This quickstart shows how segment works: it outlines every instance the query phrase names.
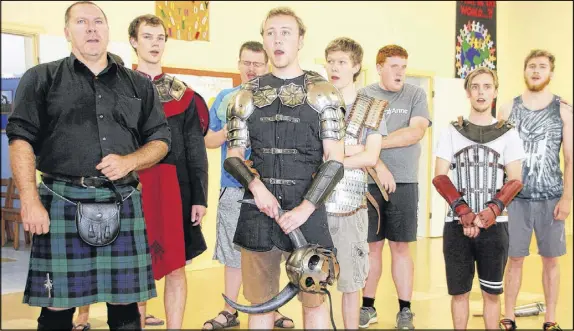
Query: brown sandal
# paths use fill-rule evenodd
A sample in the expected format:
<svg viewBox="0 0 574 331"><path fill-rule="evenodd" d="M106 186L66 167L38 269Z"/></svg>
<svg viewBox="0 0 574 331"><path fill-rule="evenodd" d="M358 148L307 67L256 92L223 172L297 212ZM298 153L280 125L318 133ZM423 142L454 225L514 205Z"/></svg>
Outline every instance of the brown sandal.
<svg viewBox="0 0 574 331"><path fill-rule="evenodd" d="M205 322L203 326L205 327L206 324L211 324L213 330L218 329L222 329L234 327L239 325L241 323L237 320L237 316L228 312L228 311L223 310L217 315L223 315L226 319L226 323L224 324L219 322L214 319L211 319Z"/></svg>

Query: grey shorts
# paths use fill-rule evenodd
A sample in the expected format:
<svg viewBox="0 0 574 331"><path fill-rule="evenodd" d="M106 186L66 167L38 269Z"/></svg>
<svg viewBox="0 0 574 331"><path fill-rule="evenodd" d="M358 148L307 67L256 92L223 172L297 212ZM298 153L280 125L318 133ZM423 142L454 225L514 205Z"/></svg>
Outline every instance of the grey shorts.
<svg viewBox="0 0 574 331"><path fill-rule="evenodd" d="M222 187L220 191L220 197L217 211L216 230L216 242L213 259L218 261L226 266L234 268L241 268L241 259L240 248L233 243L233 240L237 226L241 205L236 201L243 199L244 193L244 189L240 187Z"/></svg>
<svg viewBox="0 0 574 331"><path fill-rule="evenodd" d="M340 267L340 274L337 283L337 289L341 292L346 293L350 293L361 290L365 285L369 269L369 248L367 240L368 230L368 213L366 208L365 208L350 216L328 216L328 223L331 236L335 247L337 251L337 257Z"/></svg>
<svg viewBox="0 0 574 331"><path fill-rule="evenodd" d="M538 250L538 254L545 257L556 257L564 255L566 251L565 222L554 220L554 209L559 199L539 200L531 200L515 198L507 208L509 219L509 257L524 257L529 255L529 248L533 229L536 235Z"/></svg>

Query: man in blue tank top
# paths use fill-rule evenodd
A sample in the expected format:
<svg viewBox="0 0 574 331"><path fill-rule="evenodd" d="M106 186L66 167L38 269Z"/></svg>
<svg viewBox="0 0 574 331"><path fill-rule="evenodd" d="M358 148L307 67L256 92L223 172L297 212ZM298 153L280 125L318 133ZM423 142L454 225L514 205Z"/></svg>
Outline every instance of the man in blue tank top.
<svg viewBox="0 0 574 331"><path fill-rule="evenodd" d="M559 329L555 316L559 287L559 272L558 257L566 254L565 220L570 212L572 200L572 144L573 119L572 106L550 91L549 85L554 73L555 57L546 50L532 50L524 61L524 78L527 88L524 93L502 108L499 114L500 118L507 119L515 125L523 142L526 158L523 164L523 181L524 187L508 210L509 218L509 258L505 284L505 317L501 322L501 327L508 330L516 329L514 309L520 287L524 257L528 256L532 232L534 230L543 265L543 285L546 302L546 312L543 330ZM560 168L560 150L562 144L564 152L564 177Z"/></svg>

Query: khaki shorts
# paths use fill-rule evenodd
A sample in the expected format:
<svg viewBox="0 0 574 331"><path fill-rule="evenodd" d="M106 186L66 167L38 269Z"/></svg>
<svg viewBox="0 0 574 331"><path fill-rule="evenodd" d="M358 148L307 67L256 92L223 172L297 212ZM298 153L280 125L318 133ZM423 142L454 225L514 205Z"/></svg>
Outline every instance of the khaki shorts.
<svg viewBox="0 0 574 331"><path fill-rule="evenodd" d="M287 259L290 253L281 251L275 247L271 251L263 252L251 251L241 248L241 266L243 282L243 293L245 298L252 304L260 304L268 301L279 293L280 267L282 256ZM320 306L324 301L324 294L299 293L298 297L304 307L312 308Z"/></svg>
<svg viewBox="0 0 574 331"><path fill-rule="evenodd" d="M361 290L365 285L369 269L369 248L367 240L368 234L368 226L369 222L367 209L361 209L355 214L348 216L328 216L328 223L331 236L337 252L337 258L340 268L340 274L337 283L337 288L340 292L349 293Z"/></svg>

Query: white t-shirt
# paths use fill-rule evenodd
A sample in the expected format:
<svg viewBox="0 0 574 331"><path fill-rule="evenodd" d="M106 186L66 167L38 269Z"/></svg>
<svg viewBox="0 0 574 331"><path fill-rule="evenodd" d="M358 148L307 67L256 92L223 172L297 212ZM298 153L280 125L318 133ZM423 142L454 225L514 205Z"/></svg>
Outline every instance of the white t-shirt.
<svg viewBox="0 0 574 331"><path fill-rule="evenodd" d="M485 144L480 144L472 141L465 137L451 124L446 129L441 132L434 155L451 163L451 171L449 171L449 177L455 186L458 187L458 177L461 176L462 189L468 192L470 188L466 184L468 177L473 186L476 181L481 189L485 186L491 186L495 179L495 190L500 189L503 185L504 170L497 166L494 172L492 167L488 167L486 173L484 167L479 167L478 176L478 182L476 179L474 154L478 151L478 158L479 164L483 162L486 154L488 154L488 163L495 163L505 166L515 160L523 160L525 156L522 142L517 131L513 128L498 138ZM484 208L485 199L484 194L465 194L463 197L476 214ZM485 146L497 152L500 156L496 157L493 153L486 153L484 149L469 149L467 156L464 151L458 161L464 165L460 167L460 174L457 170L457 163L455 156L458 152L471 145ZM453 221L452 212L449 207L449 213L445 218L445 222L449 222ZM465 155L471 165L467 175L465 169ZM507 216L497 216L497 222L504 222L508 221ZM458 216L454 218L458 221ZM492 124L496 123L495 119ZM495 192L492 197L497 193Z"/></svg>

